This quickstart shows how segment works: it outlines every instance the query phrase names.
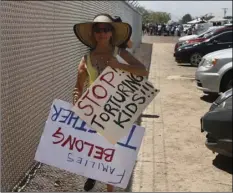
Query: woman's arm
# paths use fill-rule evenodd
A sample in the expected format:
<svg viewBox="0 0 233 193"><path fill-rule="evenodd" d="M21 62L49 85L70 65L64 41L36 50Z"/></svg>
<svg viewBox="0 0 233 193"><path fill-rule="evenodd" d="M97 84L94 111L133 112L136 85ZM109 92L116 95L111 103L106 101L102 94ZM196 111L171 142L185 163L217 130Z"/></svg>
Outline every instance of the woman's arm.
<svg viewBox="0 0 233 193"><path fill-rule="evenodd" d="M88 74L87 73L85 57L83 57L80 62L78 67L77 78L75 86L73 93L73 104L74 104L78 101L82 94L84 85L85 82Z"/></svg>
<svg viewBox="0 0 233 193"><path fill-rule="evenodd" d="M113 67L114 68L119 68L123 70L127 71L136 75L143 76L148 76L149 73L148 72L146 69L146 67L138 60L127 51L128 50L121 49L119 54L129 65L124 64L117 62L117 60L114 61L114 59L109 61L109 66Z"/></svg>

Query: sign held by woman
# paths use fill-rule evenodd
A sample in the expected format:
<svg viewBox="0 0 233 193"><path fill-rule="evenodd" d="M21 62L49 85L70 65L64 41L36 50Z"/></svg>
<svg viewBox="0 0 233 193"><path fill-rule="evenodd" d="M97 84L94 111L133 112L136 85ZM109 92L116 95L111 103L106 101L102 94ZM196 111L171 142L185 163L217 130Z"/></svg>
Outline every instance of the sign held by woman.
<svg viewBox="0 0 233 193"><path fill-rule="evenodd" d="M42 136L35 156L35 160L52 166L93 179L102 181L102 182L123 188L126 188L133 170L139 149L141 144L145 129L136 125L130 128L129 133L119 140L115 146L111 144L102 136L97 134L96 131L88 127L85 122L78 117L71 109L73 105L61 100L56 99L53 103Z"/></svg>
<svg viewBox="0 0 233 193"><path fill-rule="evenodd" d="M146 78L142 76L138 76L128 72L113 68L107 67L97 79L83 94L80 99L73 108L73 111L87 123L89 127L94 129L101 134L110 142L114 144L120 139L127 134L132 127L133 124L143 111L155 97L159 91L153 87L153 86Z"/></svg>

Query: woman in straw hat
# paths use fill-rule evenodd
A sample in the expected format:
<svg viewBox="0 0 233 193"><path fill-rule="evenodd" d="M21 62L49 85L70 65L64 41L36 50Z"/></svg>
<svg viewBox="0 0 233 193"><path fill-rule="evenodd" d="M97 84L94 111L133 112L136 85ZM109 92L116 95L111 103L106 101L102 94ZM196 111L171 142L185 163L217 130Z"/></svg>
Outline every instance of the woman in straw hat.
<svg viewBox="0 0 233 193"><path fill-rule="evenodd" d="M74 32L80 41L87 46L91 48L90 52L82 58L79 64L78 69L77 81L74 89L73 96L73 105L77 102L85 90L85 82L88 81L88 86L92 84L102 71L108 66L121 69L140 76L147 76L148 72L143 64L132 56L126 49L117 48L124 43L129 41L132 32L132 28L129 24L121 22L115 22L111 16L107 14L100 14L95 17L93 22L81 23L74 25ZM84 189L87 191L91 190L95 184L95 180L88 179L85 184ZM129 64L123 64L119 62L116 58L117 54ZM113 186L107 184L107 192L113 192Z"/></svg>

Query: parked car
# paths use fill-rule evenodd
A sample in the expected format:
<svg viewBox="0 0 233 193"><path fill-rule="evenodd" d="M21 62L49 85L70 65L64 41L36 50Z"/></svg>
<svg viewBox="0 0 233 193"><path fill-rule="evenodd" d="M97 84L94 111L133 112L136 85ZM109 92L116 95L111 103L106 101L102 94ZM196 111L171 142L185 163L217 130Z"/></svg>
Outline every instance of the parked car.
<svg viewBox="0 0 233 193"><path fill-rule="evenodd" d="M213 30L218 29L224 27L222 26L212 26L214 27L209 27L207 30L202 33L198 35L195 34L191 35L187 35L182 37L178 39L178 42L181 42L197 38L197 37L201 37L205 35L207 33Z"/></svg>
<svg viewBox="0 0 233 193"><path fill-rule="evenodd" d="M215 152L225 156L232 157L232 88L221 95L211 106L209 110L201 119L201 132L207 132L205 145L209 149L215 153Z"/></svg>
<svg viewBox="0 0 233 193"><path fill-rule="evenodd" d="M216 27L211 27L205 32L194 38L188 39L187 40L178 42L175 46L175 52L180 46L188 44L193 44L197 42L203 42L203 41L212 37L226 31L232 31L232 26L214 26Z"/></svg>
<svg viewBox="0 0 233 193"><path fill-rule="evenodd" d="M228 23L223 26L227 26L230 27L231 26L232 28L233 24L232 23Z"/></svg>
<svg viewBox="0 0 233 193"><path fill-rule="evenodd" d="M187 35L182 37L178 39L178 42L181 42L192 39L196 38L200 35L194 35L196 34L192 35Z"/></svg>
<svg viewBox="0 0 233 193"><path fill-rule="evenodd" d="M203 22L205 23L201 23L197 24L197 34L199 35L203 33L209 29L211 27L213 27L213 23L207 22Z"/></svg>
<svg viewBox="0 0 233 193"><path fill-rule="evenodd" d="M183 33L187 34L187 30L191 27L191 24L183 24Z"/></svg>
<svg viewBox="0 0 233 193"><path fill-rule="evenodd" d="M203 56L207 54L215 51L224 49L228 48L232 48L232 31L227 31L206 40L198 43L185 45L178 48L174 55L176 62L181 63L189 63L194 66L198 66Z"/></svg>
<svg viewBox="0 0 233 193"><path fill-rule="evenodd" d="M195 74L195 78L197 83L197 88L205 92L206 93L217 93L224 92L229 89L232 88L232 57L232 48L228 49L225 49L218 51L213 52L208 54L203 57Z"/></svg>

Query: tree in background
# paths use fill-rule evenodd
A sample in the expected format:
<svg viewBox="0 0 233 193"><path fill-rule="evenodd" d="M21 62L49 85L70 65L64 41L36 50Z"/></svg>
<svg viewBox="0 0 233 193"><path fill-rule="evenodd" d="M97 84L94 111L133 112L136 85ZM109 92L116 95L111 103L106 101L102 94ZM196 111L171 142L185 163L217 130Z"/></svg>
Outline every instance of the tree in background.
<svg viewBox="0 0 233 193"><path fill-rule="evenodd" d="M182 18L182 24L186 24L188 22L193 20L191 15L189 14L185 14Z"/></svg>
<svg viewBox="0 0 233 193"><path fill-rule="evenodd" d="M162 12L156 12L149 10L148 10L143 7L140 6L138 7L137 8L140 13L142 13L142 22L145 23L167 23L171 18L171 17L170 13Z"/></svg>
<svg viewBox="0 0 233 193"><path fill-rule="evenodd" d="M148 10L147 10L143 7L139 6L138 8L137 6L138 11L142 14L142 21L143 23L147 23L150 22L150 14Z"/></svg>
<svg viewBox="0 0 233 193"><path fill-rule="evenodd" d="M152 12L150 15L151 21L154 23L167 23L170 19L171 21L171 17L170 13L162 12Z"/></svg>

